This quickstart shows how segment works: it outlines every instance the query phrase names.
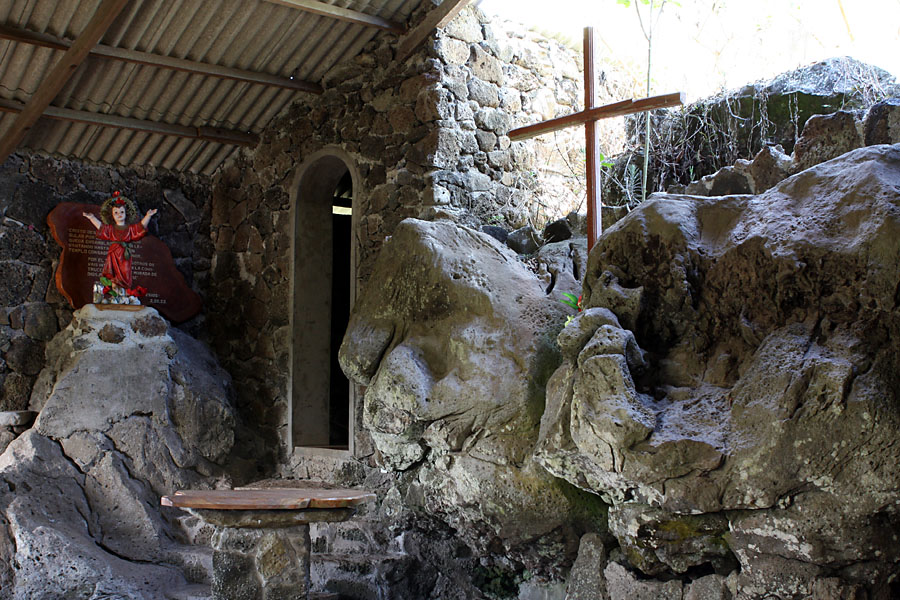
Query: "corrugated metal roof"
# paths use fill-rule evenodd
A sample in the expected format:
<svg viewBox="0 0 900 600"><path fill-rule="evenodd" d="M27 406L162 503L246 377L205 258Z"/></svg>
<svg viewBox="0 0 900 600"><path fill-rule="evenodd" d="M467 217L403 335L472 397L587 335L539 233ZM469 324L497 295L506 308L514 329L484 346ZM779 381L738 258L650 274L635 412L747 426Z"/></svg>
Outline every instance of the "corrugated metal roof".
<svg viewBox="0 0 900 600"><path fill-rule="evenodd" d="M125 8L101 40L101 44L318 83L331 67L358 54L379 30L259 0L134 0ZM52 102L51 106L182 125L219 127L258 134L291 100L310 93L89 56ZM238 148L207 141L41 118L19 146L90 161L124 165L149 164L175 170L210 174ZM48 34L71 41L77 38L100 5L102 0L0 0L0 22L10 27ZM0 39L0 98L26 103L61 56L63 51ZM404 23L422 0L324 0L329 4ZM0 112L0 137L7 132L17 115Z"/></svg>

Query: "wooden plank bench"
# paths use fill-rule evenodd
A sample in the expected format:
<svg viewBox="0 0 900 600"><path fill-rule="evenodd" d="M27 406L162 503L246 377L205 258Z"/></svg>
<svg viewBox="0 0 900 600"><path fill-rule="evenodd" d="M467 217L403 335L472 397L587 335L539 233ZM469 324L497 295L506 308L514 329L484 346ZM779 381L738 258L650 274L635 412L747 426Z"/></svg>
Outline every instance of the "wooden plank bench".
<svg viewBox="0 0 900 600"><path fill-rule="evenodd" d="M358 505L375 500L375 495L370 492L352 489L247 487L230 490L195 490L179 491L161 499L161 505L186 509L216 527L211 542L213 553L212 596L214 600L265 600L273 598L296 600L307 600L309 593L310 546L309 523L343 521L352 517Z"/></svg>

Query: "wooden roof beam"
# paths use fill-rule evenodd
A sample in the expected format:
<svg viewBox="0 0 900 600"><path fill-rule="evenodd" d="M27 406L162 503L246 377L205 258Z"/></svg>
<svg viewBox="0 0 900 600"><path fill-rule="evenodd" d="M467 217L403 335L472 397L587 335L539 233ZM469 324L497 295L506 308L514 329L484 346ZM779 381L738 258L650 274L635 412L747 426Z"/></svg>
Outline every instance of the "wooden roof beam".
<svg viewBox="0 0 900 600"><path fill-rule="evenodd" d="M0 165L4 162L22 141L27 133L86 58L89 52L106 32L127 4L129 0L103 0L86 27L42 82L18 116L10 129L0 142Z"/></svg>
<svg viewBox="0 0 900 600"><path fill-rule="evenodd" d="M171 69L190 73L270 86L321 94L323 90L318 84L271 75L211 64L170 57L139 51L98 44L90 51L91 55L110 59L156 67ZM13 28L5 25L0 25L0 38L64 51L70 47L71 43L51 35Z"/></svg>
<svg viewBox="0 0 900 600"><path fill-rule="evenodd" d="M398 43L395 59L398 64L405 61L415 50L435 29L444 27L464 9L472 0L444 0L441 4L426 14L425 19L402 39Z"/></svg>
<svg viewBox="0 0 900 600"><path fill-rule="evenodd" d="M252 133L207 126L194 127L132 118L49 106L42 116L47 118L137 131L195 139L225 144L253 147L259 143L259 137ZM26 106L13 100L0 99L0 112L21 114Z"/></svg>
<svg viewBox="0 0 900 600"><path fill-rule="evenodd" d="M406 27L401 23L379 17L329 4L316 0L267 0L268 2L347 22L368 27L373 27L399 34L405 33Z"/></svg>

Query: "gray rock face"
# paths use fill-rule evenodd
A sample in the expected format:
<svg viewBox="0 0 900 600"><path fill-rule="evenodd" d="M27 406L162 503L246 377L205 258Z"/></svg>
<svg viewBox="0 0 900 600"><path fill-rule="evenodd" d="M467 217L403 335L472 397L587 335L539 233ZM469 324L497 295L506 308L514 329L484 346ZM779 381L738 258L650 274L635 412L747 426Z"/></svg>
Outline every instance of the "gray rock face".
<svg viewBox="0 0 900 600"><path fill-rule="evenodd" d="M781 182L794 172L792 158L786 155L780 146L765 146L754 158L749 169L753 186L753 193L760 194Z"/></svg>
<svg viewBox="0 0 900 600"><path fill-rule="evenodd" d="M610 562L604 571L610 600L682 600L683 585L680 579L666 582L639 579L636 575L617 562Z"/></svg>
<svg viewBox="0 0 900 600"><path fill-rule="evenodd" d="M606 586L606 580L603 572L607 563L607 555L601 535L591 533L583 536L580 542L578 555L570 573L566 592L568 600L601 600L608 597Z"/></svg>
<svg viewBox="0 0 900 600"><path fill-rule="evenodd" d="M584 289L586 310L559 335L564 362L549 381L536 457L549 471L614 503L609 524L632 564L648 573L679 573L694 565L739 559L741 598L806 597L822 578L835 577L846 586L862 586L871 594L887 593L887 580L896 574L900 551L891 539L898 535L897 483L900 479L900 451L894 441L900 433L896 378L900 365L890 341L900 334L896 289L900 274L900 212L896 190L900 184L900 145L862 148L795 175L762 195L709 198L656 196L605 234L590 255Z"/></svg>
<svg viewBox="0 0 900 600"><path fill-rule="evenodd" d="M894 97L874 105L869 109L864 122L864 145L889 144L900 143L900 98Z"/></svg>
<svg viewBox="0 0 900 600"><path fill-rule="evenodd" d="M794 160L797 171L804 170L812 166L839 156L850 151L863 146L863 125L852 112L844 111L839 111L828 115L815 115L806 122L803 132L794 149Z"/></svg>
<svg viewBox="0 0 900 600"><path fill-rule="evenodd" d="M532 254L537 251L543 242L541 236L530 226L526 226L509 233L506 242L507 246L519 254Z"/></svg>
<svg viewBox="0 0 900 600"><path fill-rule="evenodd" d="M602 504L586 495L575 498L535 462L531 455L536 438L546 379L560 361L552 338L570 309L545 294L545 286L510 251L488 236L448 222L402 221L379 257L370 283L355 306L340 352L342 369L357 382L366 385L362 422L372 437L382 466L403 473L410 483L405 502L449 523L463 540L479 552L499 552L537 568L555 568L573 556L578 540L575 525L587 509L603 512Z"/></svg>
<svg viewBox="0 0 900 600"><path fill-rule="evenodd" d="M91 304L75 312L73 322L47 344L47 366L39 375L30 404L40 412L33 428L11 442L0 458L0 518L9 522L9 535L0 532L0 568L0 598L7 600L53 597L157 598L189 580L204 579L209 556L182 545L194 535L181 526L181 511L161 512L158 498L179 488L209 486L226 479L222 465L232 446L234 421L229 396L229 378L200 343L174 329L170 330L151 308L139 312L99 311Z"/></svg>

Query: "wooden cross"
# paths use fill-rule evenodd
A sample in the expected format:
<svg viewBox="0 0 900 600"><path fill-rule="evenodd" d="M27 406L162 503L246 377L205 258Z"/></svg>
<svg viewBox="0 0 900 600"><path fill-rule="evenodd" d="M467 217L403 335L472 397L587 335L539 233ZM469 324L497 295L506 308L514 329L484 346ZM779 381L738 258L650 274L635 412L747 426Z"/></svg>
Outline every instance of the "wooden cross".
<svg viewBox="0 0 900 600"><path fill-rule="evenodd" d="M683 92L645 98L638 100L632 99L597 107L597 96L595 86L595 68L593 27L586 27L584 31L584 60L585 110L563 117L553 119L513 130L509 132L510 141L518 141L581 124L585 125L586 145L586 170L588 241L588 249L592 248L602 230L600 207L600 190L599 185L600 157L596 127L597 120L681 105L685 102Z"/></svg>

